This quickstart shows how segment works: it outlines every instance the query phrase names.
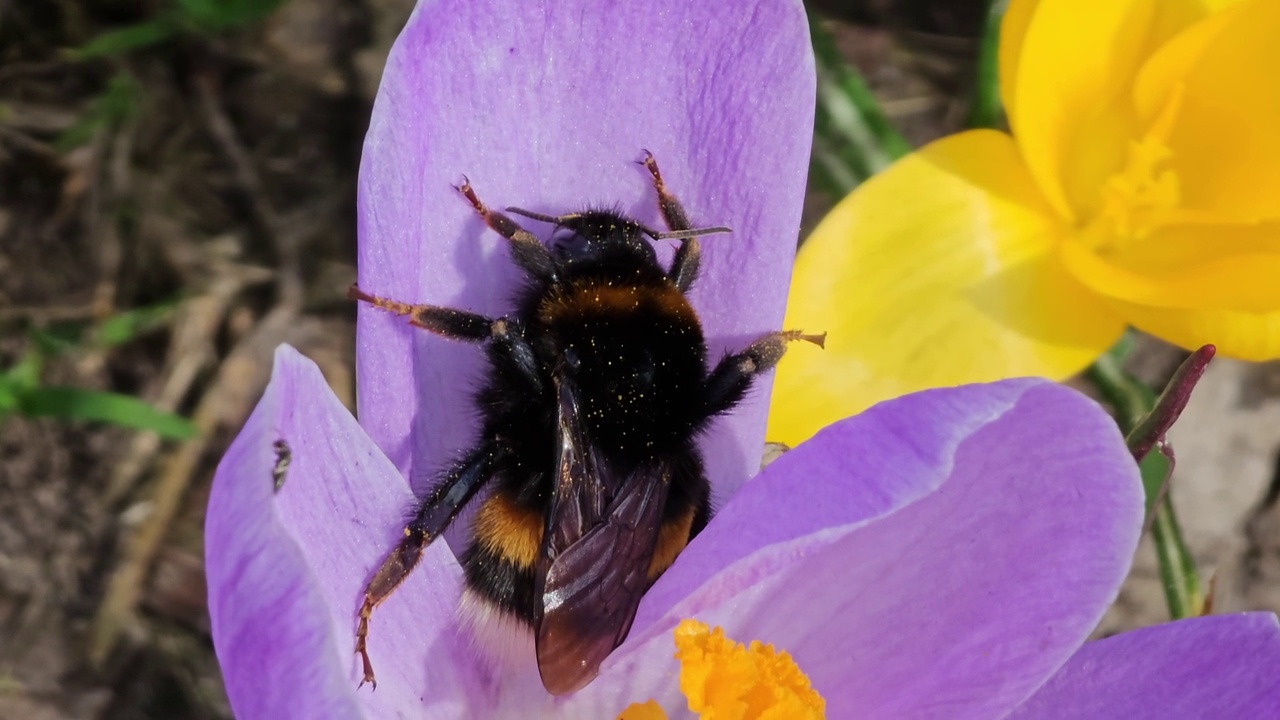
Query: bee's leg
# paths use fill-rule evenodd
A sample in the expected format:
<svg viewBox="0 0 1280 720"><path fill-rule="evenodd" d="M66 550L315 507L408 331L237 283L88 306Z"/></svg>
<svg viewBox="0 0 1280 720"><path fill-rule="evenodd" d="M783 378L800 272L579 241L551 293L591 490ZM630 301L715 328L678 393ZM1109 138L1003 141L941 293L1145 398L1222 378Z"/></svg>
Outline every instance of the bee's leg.
<svg viewBox="0 0 1280 720"><path fill-rule="evenodd" d="M533 235L503 213L489 209L485 204L481 202L465 177L461 186L454 186L471 204L476 211L484 220L487 226L510 241L512 257L518 265L537 278L548 281L556 281L556 266L548 249Z"/></svg>
<svg viewBox="0 0 1280 720"><path fill-rule="evenodd" d="M659 208L668 229L674 231L687 230L692 227L687 215L677 197L668 190L652 154L646 150L644 160L640 162L648 169L658 196ZM693 284L699 272L701 254L697 237L682 239L667 275L682 292L687 291Z"/></svg>
<svg viewBox="0 0 1280 720"><path fill-rule="evenodd" d="M420 558L424 549L444 531L467 504L492 476L495 468L505 455L505 451L490 441L482 445L453 467L444 478L418 506L412 519L404 529L402 539L388 555L365 589L356 632L355 652L360 655L363 667L363 678L360 685L370 682L376 690L375 675L366 649L369 623L373 610L390 596L408 576Z"/></svg>
<svg viewBox="0 0 1280 720"><path fill-rule="evenodd" d="M470 342L490 341L507 357L530 384L533 392L541 392L542 384L533 350L524 337L519 324L506 317L494 319L475 313L437 306L421 304L417 305L402 302L367 293L353 285L348 292L349 298L365 302L394 314L407 317L410 324L449 339Z"/></svg>
<svg viewBox="0 0 1280 720"><path fill-rule="evenodd" d="M369 294L354 285L348 290L348 297L353 300L362 301L394 314L407 317L410 324L446 338L470 342L482 342L494 336L498 321L475 313L432 305L407 303Z"/></svg>
<svg viewBox="0 0 1280 720"><path fill-rule="evenodd" d="M708 417L728 410L741 401L755 376L771 370L783 356L788 342L804 340L823 347L826 333L819 335L807 335L799 331L778 331L763 336L741 351L725 356L710 373L705 385L705 411Z"/></svg>

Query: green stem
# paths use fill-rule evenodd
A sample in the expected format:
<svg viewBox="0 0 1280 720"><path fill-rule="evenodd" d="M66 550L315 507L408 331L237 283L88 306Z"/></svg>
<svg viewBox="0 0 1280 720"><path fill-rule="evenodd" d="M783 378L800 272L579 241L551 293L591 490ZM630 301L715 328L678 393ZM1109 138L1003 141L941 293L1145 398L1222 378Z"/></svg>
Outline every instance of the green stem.
<svg viewBox="0 0 1280 720"><path fill-rule="evenodd" d="M1086 371L1087 376L1115 409L1118 423L1123 434L1127 436L1150 411L1154 406L1156 395L1151 389L1126 372L1122 367L1123 359L1112 353L1101 355Z"/></svg>
<svg viewBox="0 0 1280 720"><path fill-rule="evenodd" d="M1172 451L1165 445L1164 437L1189 400L1191 392L1215 352L1213 346L1206 346L1192 354L1175 373L1165 391L1157 398L1150 388L1123 370L1122 362L1126 349L1100 357L1087 371L1087 375L1116 409L1117 421L1125 435L1128 446L1144 471L1144 488L1153 538L1156 545L1162 582L1171 616L1176 619L1198 615L1205 604L1193 558L1183 538L1171 498L1164 489L1173 466ZM1158 454L1150 454L1151 449L1160 449Z"/></svg>
<svg viewBox="0 0 1280 720"><path fill-rule="evenodd" d="M1170 497L1167 493L1155 511L1152 533L1158 555L1160 575L1171 617L1175 620L1199 615L1204 605L1204 600L1193 559L1185 543Z"/></svg>

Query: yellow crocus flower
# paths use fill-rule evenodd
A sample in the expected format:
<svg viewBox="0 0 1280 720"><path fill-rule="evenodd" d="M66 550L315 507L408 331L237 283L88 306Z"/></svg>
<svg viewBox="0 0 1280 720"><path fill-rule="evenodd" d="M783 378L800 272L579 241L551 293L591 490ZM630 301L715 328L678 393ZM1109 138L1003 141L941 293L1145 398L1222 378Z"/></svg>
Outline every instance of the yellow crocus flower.
<svg viewBox="0 0 1280 720"><path fill-rule="evenodd" d="M827 424L887 398L926 388L1024 375L1064 378L1084 368L1132 326L1189 349L1210 342L1224 355L1256 361L1280 357L1280 0L1012 0L1002 24L999 85L1013 134L980 129L949 136L912 153L855 190L827 216L799 252L785 326L829 331L826 350L793 348L778 370L769 438L795 444Z"/></svg>

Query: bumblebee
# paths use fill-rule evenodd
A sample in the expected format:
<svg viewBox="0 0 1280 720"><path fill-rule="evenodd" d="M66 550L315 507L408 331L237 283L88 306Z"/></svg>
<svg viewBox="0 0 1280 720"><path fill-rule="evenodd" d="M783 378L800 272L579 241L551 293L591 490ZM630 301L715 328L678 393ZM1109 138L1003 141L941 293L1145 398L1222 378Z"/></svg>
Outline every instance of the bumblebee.
<svg viewBox="0 0 1280 720"><path fill-rule="evenodd" d="M616 211L592 210L553 217L510 207L506 212L558 227L547 246L505 214L484 205L466 180L457 188L486 224L508 241L512 258L528 277L511 313L497 319L446 307L402 303L352 288L350 297L407 318L412 325L447 338L484 345L490 369L476 396L483 420L478 443L449 468L416 507L402 537L366 586L355 638L366 682L377 684L366 649L371 614L409 574L426 546L441 534L483 487L491 489L474 515L473 540L461 558L468 594L532 630L541 680L550 694L566 694L582 688L594 678L602 661L626 638L643 594L711 518L710 489L695 439L712 419L739 404L756 377L776 366L790 340L805 339L821 345L822 337L790 332L772 332L707 368L707 350L699 319L685 295L697 278L700 261L698 235L728 231L727 227L693 228L680 202L666 187L652 154L644 158L668 232L658 232ZM651 241L680 240L670 269L660 266Z"/></svg>

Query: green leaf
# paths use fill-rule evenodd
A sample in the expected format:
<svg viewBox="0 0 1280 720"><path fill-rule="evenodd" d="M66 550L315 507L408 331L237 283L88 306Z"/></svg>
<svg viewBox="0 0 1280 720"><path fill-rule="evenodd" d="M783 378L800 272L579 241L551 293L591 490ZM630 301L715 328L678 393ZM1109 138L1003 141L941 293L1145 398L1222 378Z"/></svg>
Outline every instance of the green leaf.
<svg viewBox="0 0 1280 720"><path fill-rule="evenodd" d="M1196 383L1214 354L1213 346L1204 347L1191 354L1175 373L1166 389L1157 397L1153 390L1123 369L1123 360L1134 344L1128 339L1097 359L1086 374L1115 408L1116 418L1131 451L1140 464L1146 507L1158 559L1163 588L1171 617L1178 619L1200 614L1204 601L1193 557L1182 535L1170 494L1164 489L1173 465L1171 451L1166 445L1165 434L1189 399Z"/></svg>
<svg viewBox="0 0 1280 720"><path fill-rule="evenodd" d="M195 435L195 428L190 421L180 416L158 410L137 398L127 395L68 387L39 387L22 393L19 398L22 413L31 417L44 417L101 422L155 432L166 438L184 439Z"/></svg>
<svg viewBox="0 0 1280 720"><path fill-rule="evenodd" d="M825 188L840 196L848 193L858 184L912 150L911 146L896 130L880 108L857 70L845 62L831 37L822 27L820 18L810 12L809 23L817 66L817 100L813 159L811 169L814 176Z"/></svg>
<svg viewBox="0 0 1280 720"><path fill-rule="evenodd" d="M7 415L18 408L19 404L19 389L15 380L6 374L0 376L0 420L4 419Z"/></svg>
<svg viewBox="0 0 1280 720"><path fill-rule="evenodd" d="M258 22L274 12L286 0L176 0L172 9L153 19L99 35L80 48L67 52L72 59L81 60L122 55L169 41L184 29L205 33L221 31Z"/></svg>
<svg viewBox="0 0 1280 720"><path fill-rule="evenodd" d="M264 19L282 5L285 0L177 0L177 5L184 23L197 30L209 32L222 30L254 23Z"/></svg>
<svg viewBox="0 0 1280 720"><path fill-rule="evenodd" d="M44 357L38 352L28 350L20 361L5 371L2 376L13 391L18 394L38 386Z"/></svg>
<svg viewBox="0 0 1280 720"><path fill-rule="evenodd" d="M965 123L968 128L997 128L1002 125L1003 109L999 89L999 74L998 61L1000 30L1003 16L1008 4L1008 0L990 0L984 26L984 30L979 47L973 96Z"/></svg>
<svg viewBox="0 0 1280 720"><path fill-rule="evenodd" d="M120 55L162 43L174 36L178 30L178 24L169 16L163 16L157 19L129 26L97 36L82 47L69 52L70 58L78 60L84 60L101 57Z"/></svg>
<svg viewBox="0 0 1280 720"><path fill-rule="evenodd" d="M99 130L116 125L130 117L136 112L141 99L141 86L128 72L121 72L111 78L104 93L94 100L80 117L55 140L54 147L60 152L66 152L89 142Z"/></svg>
<svg viewBox="0 0 1280 720"><path fill-rule="evenodd" d="M162 325L169 320L177 304L176 302L168 302L144 307L136 308L116 314L106 319L96 330L95 339L100 346L109 347L126 343L142 334Z"/></svg>
<svg viewBox="0 0 1280 720"><path fill-rule="evenodd" d="M1145 516L1150 518L1155 509L1154 503L1167 483L1173 470L1173 462L1162 452L1151 452L1146 455L1139 465L1145 496Z"/></svg>
<svg viewBox="0 0 1280 720"><path fill-rule="evenodd" d="M79 348L83 342L87 323L83 321L54 323L44 328L33 327L29 331L29 335L37 351L45 357L52 357L61 355Z"/></svg>

